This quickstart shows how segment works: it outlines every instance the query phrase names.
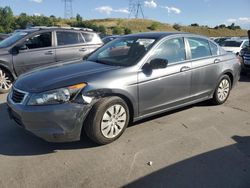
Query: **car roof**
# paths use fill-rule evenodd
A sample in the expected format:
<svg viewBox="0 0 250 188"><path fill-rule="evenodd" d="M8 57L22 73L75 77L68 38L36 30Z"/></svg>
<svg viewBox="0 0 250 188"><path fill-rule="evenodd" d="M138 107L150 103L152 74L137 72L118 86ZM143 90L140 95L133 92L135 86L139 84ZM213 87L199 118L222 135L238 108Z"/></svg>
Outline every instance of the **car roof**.
<svg viewBox="0 0 250 188"><path fill-rule="evenodd" d="M232 41L241 42L250 41L248 39L244 38L236 38L232 39L225 40L227 41Z"/></svg>
<svg viewBox="0 0 250 188"><path fill-rule="evenodd" d="M133 37L144 38L149 38L160 39L168 36L175 35L194 35L198 37L205 37L203 36L190 33L180 32L141 32L143 33L131 34L122 36L125 37L129 36Z"/></svg>
<svg viewBox="0 0 250 188"><path fill-rule="evenodd" d="M26 29L18 29L14 31L17 32L25 32L30 33L43 30L59 30L74 31L80 31L89 32L93 32L93 30L88 28L84 28L68 27L50 27L36 26L38 27L33 27Z"/></svg>

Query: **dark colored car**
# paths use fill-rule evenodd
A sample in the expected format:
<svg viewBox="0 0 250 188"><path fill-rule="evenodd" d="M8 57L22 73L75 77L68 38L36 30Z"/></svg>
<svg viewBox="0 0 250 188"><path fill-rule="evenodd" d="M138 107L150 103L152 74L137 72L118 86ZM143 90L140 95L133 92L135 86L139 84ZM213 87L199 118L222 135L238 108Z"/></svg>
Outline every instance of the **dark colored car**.
<svg viewBox="0 0 250 188"><path fill-rule="evenodd" d="M14 119L21 127L50 142L63 142L79 140L83 129L91 139L100 144L107 144L120 137L130 122L137 121L150 116L206 100L210 100L215 104L223 104L229 96L231 90L239 78L240 63L234 54L226 52L214 42L205 37L191 34L157 32L155 33L143 33L124 36L114 40L92 53L85 62L78 62L64 66L57 66L22 75L16 81L7 99L10 117Z"/></svg>
<svg viewBox="0 0 250 188"><path fill-rule="evenodd" d="M115 39L120 37L120 35L110 35L112 36L107 36L103 38L102 39L103 43L106 44L110 42Z"/></svg>
<svg viewBox="0 0 250 188"><path fill-rule="evenodd" d="M216 38L214 41L221 46L226 40L231 39L231 37L219 37L221 38Z"/></svg>
<svg viewBox="0 0 250 188"><path fill-rule="evenodd" d="M250 46L243 48L240 52L239 54L241 58L242 72L242 74L245 74L250 73Z"/></svg>
<svg viewBox="0 0 250 188"><path fill-rule="evenodd" d="M88 54L92 52L98 48L103 44L101 40L97 34L87 29L66 28L50 27L44 27L40 28L33 28L25 30L21 30L17 31L12 35L4 40L0 42L0 93L4 93L9 91L11 87L14 80L20 75L24 73L40 67L44 67L54 65L60 63L64 61L79 60Z"/></svg>

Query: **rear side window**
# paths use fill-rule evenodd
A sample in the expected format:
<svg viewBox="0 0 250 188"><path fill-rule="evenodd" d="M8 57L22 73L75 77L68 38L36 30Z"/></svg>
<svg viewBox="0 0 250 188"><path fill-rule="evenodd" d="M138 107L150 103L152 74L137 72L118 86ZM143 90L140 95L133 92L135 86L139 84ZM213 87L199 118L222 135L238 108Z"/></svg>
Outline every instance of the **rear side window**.
<svg viewBox="0 0 250 188"><path fill-rule="evenodd" d="M200 38L196 38L190 37L191 38L187 38L190 48L192 57L192 59L200 58L204 57L211 56L211 53L208 40Z"/></svg>
<svg viewBox="0 0 250 188"><path fill-rule="evenodd" d="M218 46L211 42L209 42L212 55L219 55L219 51Z"/></svg>
<svg viewBox="0 0 250 188"><path fill-rule="evenodd" d="M83 36L86 42L91 42L92 41L94 36L92 35L94 34L86 33L82 33Z"/></svg>
<svg viewBox="0 0 250 188"><path fill-rule="evenodd" d="M74 32L61 31L57 31L56 33L57 37L57 42L58 46L69 45L84 43L84 41L80 33Z"/></svg>
<svg viewBox="0 0 250 188"><path fill-rule="evenodd" d="M26 45L28 49L33 49L40 48L51 47L52 45L52 37L51 32L47 32L43 33L37 34L33 36L30 38L29 38L25 41L25 45Z"/></svg>
<svg viewBox="0 0 250 188"><path fill-rule="evenodd" d="M175 39L171 39L167 40L160 45L155 51L152 57L154 60L155 58L166 59L170 65L172 63L184 61L186 58L185 47L184 43L183 38L173 38Z"/></svg>

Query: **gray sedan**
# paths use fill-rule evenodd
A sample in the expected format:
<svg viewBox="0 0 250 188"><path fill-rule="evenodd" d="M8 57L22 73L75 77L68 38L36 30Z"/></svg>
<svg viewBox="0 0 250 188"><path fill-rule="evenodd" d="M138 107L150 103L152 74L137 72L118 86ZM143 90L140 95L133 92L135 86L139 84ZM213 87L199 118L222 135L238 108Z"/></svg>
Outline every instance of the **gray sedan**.
<svg viewBox="0 0 250 188"><path fill-rule="evenodd" d="M191 34L158 32L156 33L143 33L124 36L114 40L100 48L89 56L86 61L79 61L63 66L56 66L25 74L17 79L7 99L10 117L27 130L48 141L55 142L66 142L79 140L83 131L94 141L100 144L107 144L120 137L129 123L164 112L209 99L215 104L223 104L229 96L231 90L239 78L240 63L234 54L228 53L221 49L217 44L205 37Z"/></svg>

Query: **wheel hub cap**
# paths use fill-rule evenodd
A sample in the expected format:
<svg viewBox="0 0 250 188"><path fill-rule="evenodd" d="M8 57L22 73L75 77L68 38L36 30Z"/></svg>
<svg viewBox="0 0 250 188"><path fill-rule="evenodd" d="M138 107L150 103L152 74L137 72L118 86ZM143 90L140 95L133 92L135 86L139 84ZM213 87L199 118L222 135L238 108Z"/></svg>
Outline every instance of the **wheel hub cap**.
<svg viewBox="0 0 250 188"><path fill-rule="evenodd" d="M12 84L12 83L11 79L7 76L5 72L3 72L0 68L0 89L2 89L7 90L11 88Z"/></svg>
<svg viewBox="0 0 250 188"><path fill-rule="evenodd" d="M226 100L226 97L227 99L229 93L230 87L229 81L227 79L223 79L220 83L218 90L218 94L217 92L218 98L221 102L222 101Z"/></svg>
<svg viewBox="0 0 250 188"><path fill-rule="evenodd" d="M123 106L117 104L110 107L106 110L103 116L101 123L101 132L105 138L113 138L117 136L123 129L126 123L127 119L127 115L125 110Z"/></svg>

